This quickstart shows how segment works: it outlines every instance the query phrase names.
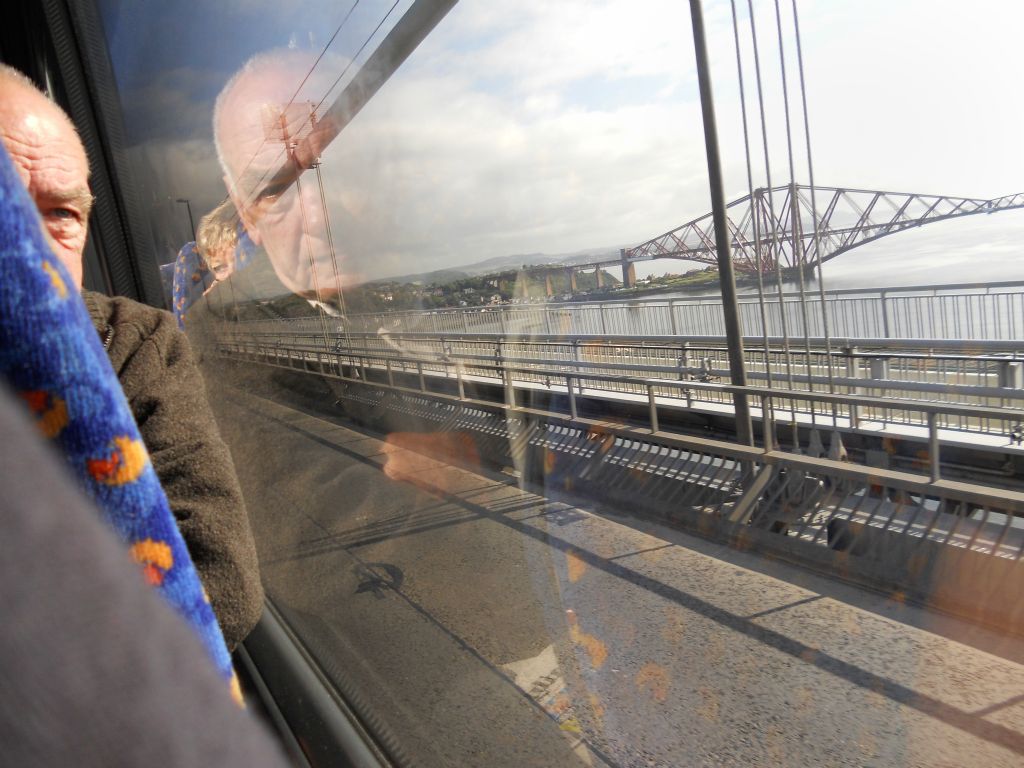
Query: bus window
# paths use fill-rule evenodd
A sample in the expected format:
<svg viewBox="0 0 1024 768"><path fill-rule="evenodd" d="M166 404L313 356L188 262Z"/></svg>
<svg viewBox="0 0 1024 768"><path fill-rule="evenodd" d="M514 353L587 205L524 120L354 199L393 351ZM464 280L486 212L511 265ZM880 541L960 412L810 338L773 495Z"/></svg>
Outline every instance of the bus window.
<svg viewBox="0 0 1024 768"><path fill-rule="evenodd" d="M938 9L928 5L706 2L696 28L686 4L399 2L133 5L97 0L128 142L123 159L147 203L143 221L161 264L173 266L186 245L196 265L212 260L179 308L244 487L267 595L288 631L393 762L438 765L1017 764L1022 747L1021 587L1024 284L1016 249L1023 220L1012 80L1016 6L997 3ZM224 250L207 249L193 227L211 211L228 211Z"/></svg>

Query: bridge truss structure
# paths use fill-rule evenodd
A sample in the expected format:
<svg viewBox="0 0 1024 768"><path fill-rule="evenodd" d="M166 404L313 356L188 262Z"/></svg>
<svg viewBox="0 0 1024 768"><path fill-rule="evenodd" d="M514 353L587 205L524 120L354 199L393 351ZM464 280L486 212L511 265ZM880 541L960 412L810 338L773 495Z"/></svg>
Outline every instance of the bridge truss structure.
<svg viewBox="0 0 1024 768"><path fill-rule="evenodd" d="M1024 192L991 199L968 198L792 184L769 188L761 188L727 205L733 260L737 272L745 274L769 274L780 268L813 267L857 247L889 235L926 224L964 216L1024 208ZM623 263L664 258L678 258L717 266L714 225L711 212L660 236L623 251Z"/></svg>

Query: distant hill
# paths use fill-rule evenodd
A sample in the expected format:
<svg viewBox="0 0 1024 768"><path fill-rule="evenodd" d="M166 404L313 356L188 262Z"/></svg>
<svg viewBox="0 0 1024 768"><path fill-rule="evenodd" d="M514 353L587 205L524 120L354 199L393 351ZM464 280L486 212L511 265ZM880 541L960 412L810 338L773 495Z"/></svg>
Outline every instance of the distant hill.
<svg viewBox="0 0 1024 768"><path fill-rule="evenodd" d="M395 283L406 284L419 283L425 285L436 283L448 283L474 276L478 273L464 269L443 269L430 272L413 274L368 281L365 285L372 285L382 283Z"/></svg>
<svg viewBox="0 0 1024 768"><path fill-rule="evenodd" d="M466 278L501 272L528 266L563 264L567 266L617 258L620 250L618 247L604 247L554 255L541 253L517 254L491 258L454 268L448 268L423 273L411 274L368 281L368 285L379 283L403 283L442 284Z"/></svg>

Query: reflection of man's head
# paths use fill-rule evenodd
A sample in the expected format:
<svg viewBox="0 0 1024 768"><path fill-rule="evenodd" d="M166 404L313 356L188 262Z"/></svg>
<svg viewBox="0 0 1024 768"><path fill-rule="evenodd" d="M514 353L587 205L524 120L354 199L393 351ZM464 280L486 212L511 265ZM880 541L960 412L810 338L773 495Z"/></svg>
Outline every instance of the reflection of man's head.
<svg viewBox="0 0 1024 768"><path fill-rule="evenodd" d="M315 57L300 52L288 50L259 54L244 65L228 82L217 98L214 115L214 136L228 192L252 241L265 249L279 278L291 291L312 297L319 287L322 296L338 291L337 271L341 266L332 257L320 190L313 173L301 174L296 182L288 151L310 131L313 107L323 99L339 71L337 59L329 63L326 57L314 68Z"/></svg>

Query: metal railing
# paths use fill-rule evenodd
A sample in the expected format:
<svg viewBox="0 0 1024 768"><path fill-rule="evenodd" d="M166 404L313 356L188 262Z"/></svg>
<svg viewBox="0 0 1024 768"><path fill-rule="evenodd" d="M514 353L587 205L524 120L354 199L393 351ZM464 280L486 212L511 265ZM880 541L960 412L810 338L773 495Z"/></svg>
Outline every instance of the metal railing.
<svg viewBox="0 0 1024 768"><path fill-rule="evenodd" d="M273 332L248 324L223 334L220 342L239 352L333 356L341 364L366 366L447 378L463 377L503 383L511 370L517 384L559 389L568 374L591 396L646 396L652 386L656 396L686 408L727 407L732 401L732 391L694 385L728 380L727 357L721 340L656 338L608 340L588 337L511 337L484 335L378 334L350 333L329 335L293 330L294 323L276 324ZM885 428L894 425L928 427L923 412L902 405L926 402L936 405L936 425L941 429L1000 438L1008 445L1024 439L1024 345L988 343L971 355L954 352L951 341L927 349L909 341L897 343L866 339L845 341L843 347L827 352L818 346L790 351L794 364L789 368L780 349L748 351L747 377L753 385L789 391L824 392L851 398L821 406L819 401L779 396L774 400L778 414L786 413L788 420L848 429ZM953 407L968 406L984 410L967 414Z"/></svg>
<svg viewBox="0 0 1024 768"><path fill-rule="evenodd" d="M687 477L716 476L713 486L727 494L716 496L715 514L743 524L767 516L776 523L783 519L793 535L817 543L828 543L827 527L834 518L871 526L886 509L885 528L924 538L940 535L946 543L960 541L959 518L975 520L974 533L959 543L969 548L983 545L988 553L1018 560L1024 547L1024 533L1013 520L1024 513L1024 493L944 479L941 460L942 418L957 417L968 423L1015 422L1019 414L1000 409L949 405L700 382L685 382L552 370L542 371L564 395L565 410L522 403L527 377L536 375L539 369L503 362L500 377L504 382L502 400L481 400L467 395L468 374L446 362L457 385L450 394L438 388L438 379L426 373L439 364L406 358L401 369L395 356L379 353L351 356L320 348L260 343L233 337L217 344L221 356L311 373L357 384L436 399L470 408L487 408L512 416L541 419L549 430L560 424L591 433L612 435L620 448L631 441L648 454L658 445L658 460L611 452L606 461L666 478L666 462L677 463L682 451L698 462ZM813 402L819 410L848 411L852 406L882 414L892 411L916 414L915 422L925 424L927 449L920 457L920 472L905 472L783 451L776 436L776 415L799 401L807 412ZM695 393L712 393L723 402L734 393L744 394L755 404L752 412L766 423L759 446L748 446L665 431L660 418L669 392L678 400L691 399ZM626 381L646 392L647 425L613 424L580 416L578 399ZM403 370L417 383L411 387L397 380L398 371ZM867 490L881 487L893 492L889 498ZM775 467L767 476L757 472L759 467ZM783 478L777 474L782 468L790 473ZM904 507L914 512L910 520Z"/></svg>

